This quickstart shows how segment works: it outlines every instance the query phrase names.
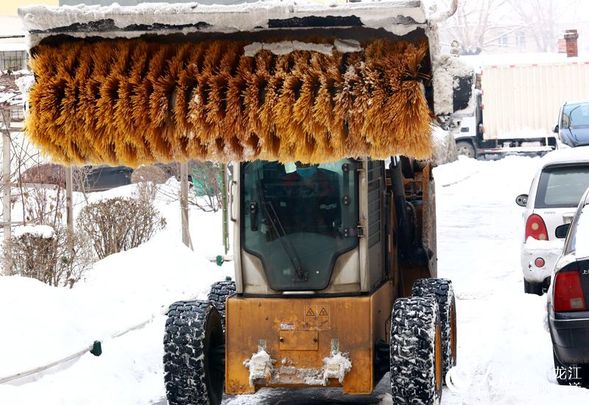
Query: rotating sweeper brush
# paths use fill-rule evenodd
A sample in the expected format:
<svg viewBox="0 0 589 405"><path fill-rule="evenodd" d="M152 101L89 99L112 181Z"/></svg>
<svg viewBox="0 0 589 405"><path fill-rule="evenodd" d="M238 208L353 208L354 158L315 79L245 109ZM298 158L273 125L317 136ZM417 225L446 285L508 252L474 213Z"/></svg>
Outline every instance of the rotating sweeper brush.
<svg viewBox="0 0 589 405"><path fill-rule="evenodd" d="M41 45L33 51L32 65L37 81L30 94L31 109L27 129L34 142L58 159L68 163L95 162L136 164L193 159L221 161L266 158L273 158L282 161L326 161L338 156L371 156L375 158L390 156L391 150L424 158L431 154L430 135L430 113L421 83L420 67L427 52L427 43L392 42L384 39L369 41L345 54L326 42L320 51L298 50L282 55L269 50L249 51L247 43L234 40L207 40L195 43L138 39L119 39L93 42L74 41L58 45Z"/></svg>

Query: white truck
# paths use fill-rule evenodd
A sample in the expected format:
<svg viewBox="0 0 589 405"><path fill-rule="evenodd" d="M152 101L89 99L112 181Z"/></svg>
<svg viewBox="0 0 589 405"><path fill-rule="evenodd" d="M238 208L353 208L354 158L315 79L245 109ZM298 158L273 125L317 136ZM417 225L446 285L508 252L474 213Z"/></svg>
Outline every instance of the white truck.
<svg viewBox="0 0 589 405"><path fill-rule="evenodd" d="M490 155L519 154L543 154L558 147L559 141L557 135L553 130L557 120L560 107L568 100L586 98L589 93L589 62L578 58L567 58L563 55L544 54L546 55L494 56L488 60L481 58L467 60L472 66L476 66L472 82L474 88L473 95L466 108L454 114L456 126L454 132L459 154L471 157L486 157Z"/></svg>

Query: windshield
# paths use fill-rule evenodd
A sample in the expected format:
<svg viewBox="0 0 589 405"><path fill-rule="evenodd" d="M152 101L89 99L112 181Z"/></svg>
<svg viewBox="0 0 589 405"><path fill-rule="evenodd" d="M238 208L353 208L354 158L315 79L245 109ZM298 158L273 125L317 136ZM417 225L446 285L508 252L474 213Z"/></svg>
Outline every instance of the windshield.
<svg viewBox="0 0 589 405"><path fill-rule="evenodd" d="M540 177L535 205L536 208L577 207L583 193L589 186L589 165L571 165L567 166L549 166L544 169Z"/></svg>
<svg viewBox="0 0 589 405"><path fill-rule="evenodd" d="M357 246L358 202L355 164L353 160L346 159L331 163L316 165L306 165L298 163L282 164L277 162L257 161L242 164L242 244L246 251L261 259L270 287L277 291L298 290L319 290L327 287L335 261L339 255Z"/></svg>
<svg viewBox="0 0 589 405"><path fill-rule="evenodd" d="M561 126L565 128L589 127L589 102L587 103L582 103L565 105L563 109L562 119Z"/></svg>
<svg viewBox="0 0 589 405"><path fill-rule="evenodd" d="M566 247L565 248L565 253L568 254L574 252L577 258L585 258L589 257L589 205L585 205L577 214L574 219L569 234Z"/></svg>

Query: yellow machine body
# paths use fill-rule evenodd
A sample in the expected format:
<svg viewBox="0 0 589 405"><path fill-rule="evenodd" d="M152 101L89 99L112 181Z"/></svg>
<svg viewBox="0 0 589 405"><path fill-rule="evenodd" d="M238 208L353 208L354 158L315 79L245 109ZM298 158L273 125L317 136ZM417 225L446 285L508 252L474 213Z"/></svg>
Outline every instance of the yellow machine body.
<svg viewBox="0 0 589 405"><path fill-rule="evenodd" d="M331 386L342 387L346 394L370 394L377 382L374 373L374 342L380 339L388 341L392 303L396 299L392 282L387 282L373 293L365 296L312 298L301 298L294 296L287 298L262 298L235 296L228 299L226 317L226 393L231 394L251 393L262 387L288 387ZM341 382L334 378L324 379L325 361L334 351L341 351L348 354L352 366ZM260 348L264 349L274 361L267 378L250 381L249 369L244 365Z"/></svg>

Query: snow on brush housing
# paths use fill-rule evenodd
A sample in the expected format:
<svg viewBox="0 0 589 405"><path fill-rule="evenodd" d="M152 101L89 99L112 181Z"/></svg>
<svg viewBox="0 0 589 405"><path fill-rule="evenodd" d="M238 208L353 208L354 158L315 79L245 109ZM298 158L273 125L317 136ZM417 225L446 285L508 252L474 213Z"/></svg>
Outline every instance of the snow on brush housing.
<svg viewBox="0 0 589 405"><path fill-rule="evenodd" d="M438 11L433 2L393 1L325 5L271 1L233 5L167 4L143 4L132 7L119 6L27 7L19 10L31 41L32 64L37 80L30 93L31 112L27 128L32 140L55 159L67 163L121 163L133 166L149 162L197 159L217 161L263 159L316 162L367 155L377 158L398 154L424 158L431 156L431 100L427 99L423 84L431 81L431 61L436 59L438 44L434 19Z"/></svg>

